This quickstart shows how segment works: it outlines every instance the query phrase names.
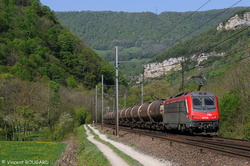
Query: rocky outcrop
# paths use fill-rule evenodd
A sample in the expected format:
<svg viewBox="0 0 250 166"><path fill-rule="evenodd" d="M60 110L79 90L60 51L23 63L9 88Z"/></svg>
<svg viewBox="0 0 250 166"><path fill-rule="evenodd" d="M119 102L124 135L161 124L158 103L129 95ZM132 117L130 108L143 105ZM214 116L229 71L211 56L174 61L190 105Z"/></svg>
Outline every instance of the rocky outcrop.
<svg viewBox="0 0 250 166"><path fill-rule="evenodd" d="M186 60L188 60L182 57L178 57L176 58L171 58L166 60L161 63L160 62L150 63L144 65L144 74L141 74L139 77L139 81L138 79L137 83L140 83L143 79L144 76L144 79L155 78L157 78L165 75L171 70L181 70L181 62ZM190 60L196 62L196 63L198 67L203 65L202 63L210 57L213 56L223 56L224 54L225 53L220 53L210 52L212 53L207 53L195 54L190 57Z"/></svg>
<svg viewBox="0 0 250 166"><path fill-rule="evenodd" d="M198 68L199 66L203 66L202 62L203 62L209 58L210 57L215 56L219 57L217 56L224 56L225 53L218 53L213 52L209 53L202 53L198 55L196 55L196 54L191 56L191 60L194 61L198 62L197 63Z"/></svg>
<svg viewBox="0 0 250 166"><path fill-rule="evenodd" d="M177 68L180 67L180 62L182 61L182 57L177 57L179 58L171 58L162 62L163 63L158 62L154 63L149 63L145 65L144 66L144 78L152 78L159 77L165 74L169 71L173 69L173 68Z"/></svg>
<svg viewBox="0 0 250 166"><path fill-rule="evenodd" d="M217 27L218 32L220 30L227 29L225 30L233 29L237 29L242 26L247 25L249 26L250 24L250 12L245 12L243 16L241 16L238 14L237 14L229 19L226 23L221 22Z"/></svg>

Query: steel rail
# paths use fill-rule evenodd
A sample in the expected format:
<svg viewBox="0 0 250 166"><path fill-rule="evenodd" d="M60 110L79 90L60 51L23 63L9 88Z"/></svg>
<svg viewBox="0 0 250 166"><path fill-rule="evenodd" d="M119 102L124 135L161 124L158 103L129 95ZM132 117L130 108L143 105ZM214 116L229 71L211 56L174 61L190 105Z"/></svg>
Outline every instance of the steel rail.
<svg viewBox="0 0 250 166"><path fill-rule="evenodd" d="M145 130L141 129L133 129L126 127L120 127L120 130L123 130L129 132L147 136L154 138L158 138L172 142L175 142L189 145L201 148L207 149L219 152L227 155L234 156L250 160L250 142L245 140L241 140L228 138L223 138L217 139L217 137L213 137L195 136L190 136L171 134L158 131ZM105 125L110 127L112 126L113 128L113 125ZM228 141L226 142L222 142L226 140ZM230 141L232 142L227 142Z"/></svg>

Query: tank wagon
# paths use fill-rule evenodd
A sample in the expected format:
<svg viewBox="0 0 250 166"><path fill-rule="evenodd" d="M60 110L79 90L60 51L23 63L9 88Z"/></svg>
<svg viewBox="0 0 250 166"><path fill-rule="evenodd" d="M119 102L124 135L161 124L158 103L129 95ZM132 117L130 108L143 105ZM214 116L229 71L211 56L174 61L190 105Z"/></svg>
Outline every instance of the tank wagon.
<svg viewBox="0 0 250 166"><path fill-rule="evenodd" d="M207 91L195 91L191 92L183 93L167 99L163 99L138 105L121 110L118 111L119 117L119 125L124 126L136 128L144 128L156 130L175 130L183 132L196 133L204 133L217 132L219 128L219 119L220 117L218 105L218 100L216 96L212 93ZM115 124L116 112L109 112L104 115L104 123L109 124Z"/></svg>

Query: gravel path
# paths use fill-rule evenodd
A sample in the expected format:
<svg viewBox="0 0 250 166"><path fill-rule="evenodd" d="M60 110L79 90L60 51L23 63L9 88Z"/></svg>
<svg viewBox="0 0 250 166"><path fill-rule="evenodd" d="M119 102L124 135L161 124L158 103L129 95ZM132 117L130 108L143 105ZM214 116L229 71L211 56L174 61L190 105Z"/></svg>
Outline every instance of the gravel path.
<svg viewBox="0 0 250 166"><path fill-rule="evenodd" d="M88 128L87 128L85 124L84 126L87 132L88 137L87 139L96 145L100 150L107 158L110 162L112 166L127 166L129 165L125 162L117 155L107 146L100 142L94 139L94 137L90 132Z"/></svg>
<svg viewBox="0 0 250 166"><path fill-rule="evenodd" d="M133 148L121 143L111 140L106 137L106 135L100 133L100 132L89 125L89 126L100 138L101 139L112 144L114 146L120 150L124 153L130 156L141 163L142 164L146 166L173 166L173 164L167 161L161 161L157 159L147 155L141 153L137 151ZM120 164L118 165L120 166Z"/></svg>

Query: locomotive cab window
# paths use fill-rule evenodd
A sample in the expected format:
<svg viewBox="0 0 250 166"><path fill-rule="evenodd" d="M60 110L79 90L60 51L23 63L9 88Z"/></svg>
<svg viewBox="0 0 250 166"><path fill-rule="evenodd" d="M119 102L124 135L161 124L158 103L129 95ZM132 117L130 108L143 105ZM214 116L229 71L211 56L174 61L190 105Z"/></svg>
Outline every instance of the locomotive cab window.
<svg viewBox="0 0 250 166"><path fill-rule="evenodd" d="M193 97L193 104L194 106L198 106L202 105L202 99L199 97Z"/></svg>
<svg viewBox="0 0 250 166"><path fill-rule="evenodd" d="M203 97L195 96L194 98L193 96L192 102L193 100L193 105L196 106L201 106L199 105L204 106L214 106L215 105L214 100L214 98L212 97Z"/></svg>
<svg viewBox="0 0 250 166"><path fill-rule="evenodd" d="M211 106L216 105L214 103L214 99L211 97L206 97L208 98L204 98L204 104L207 106Z"/></svg>
<svg viewBox="0 0 250 166"><path fill-rule="evenodd" d="M202 111L211 111L215 109L215 104L214 97L208 96L193 96L192 100L193 104L193 109L194 107L195 111L201 112L200 111L204 112Z"/></svg>

